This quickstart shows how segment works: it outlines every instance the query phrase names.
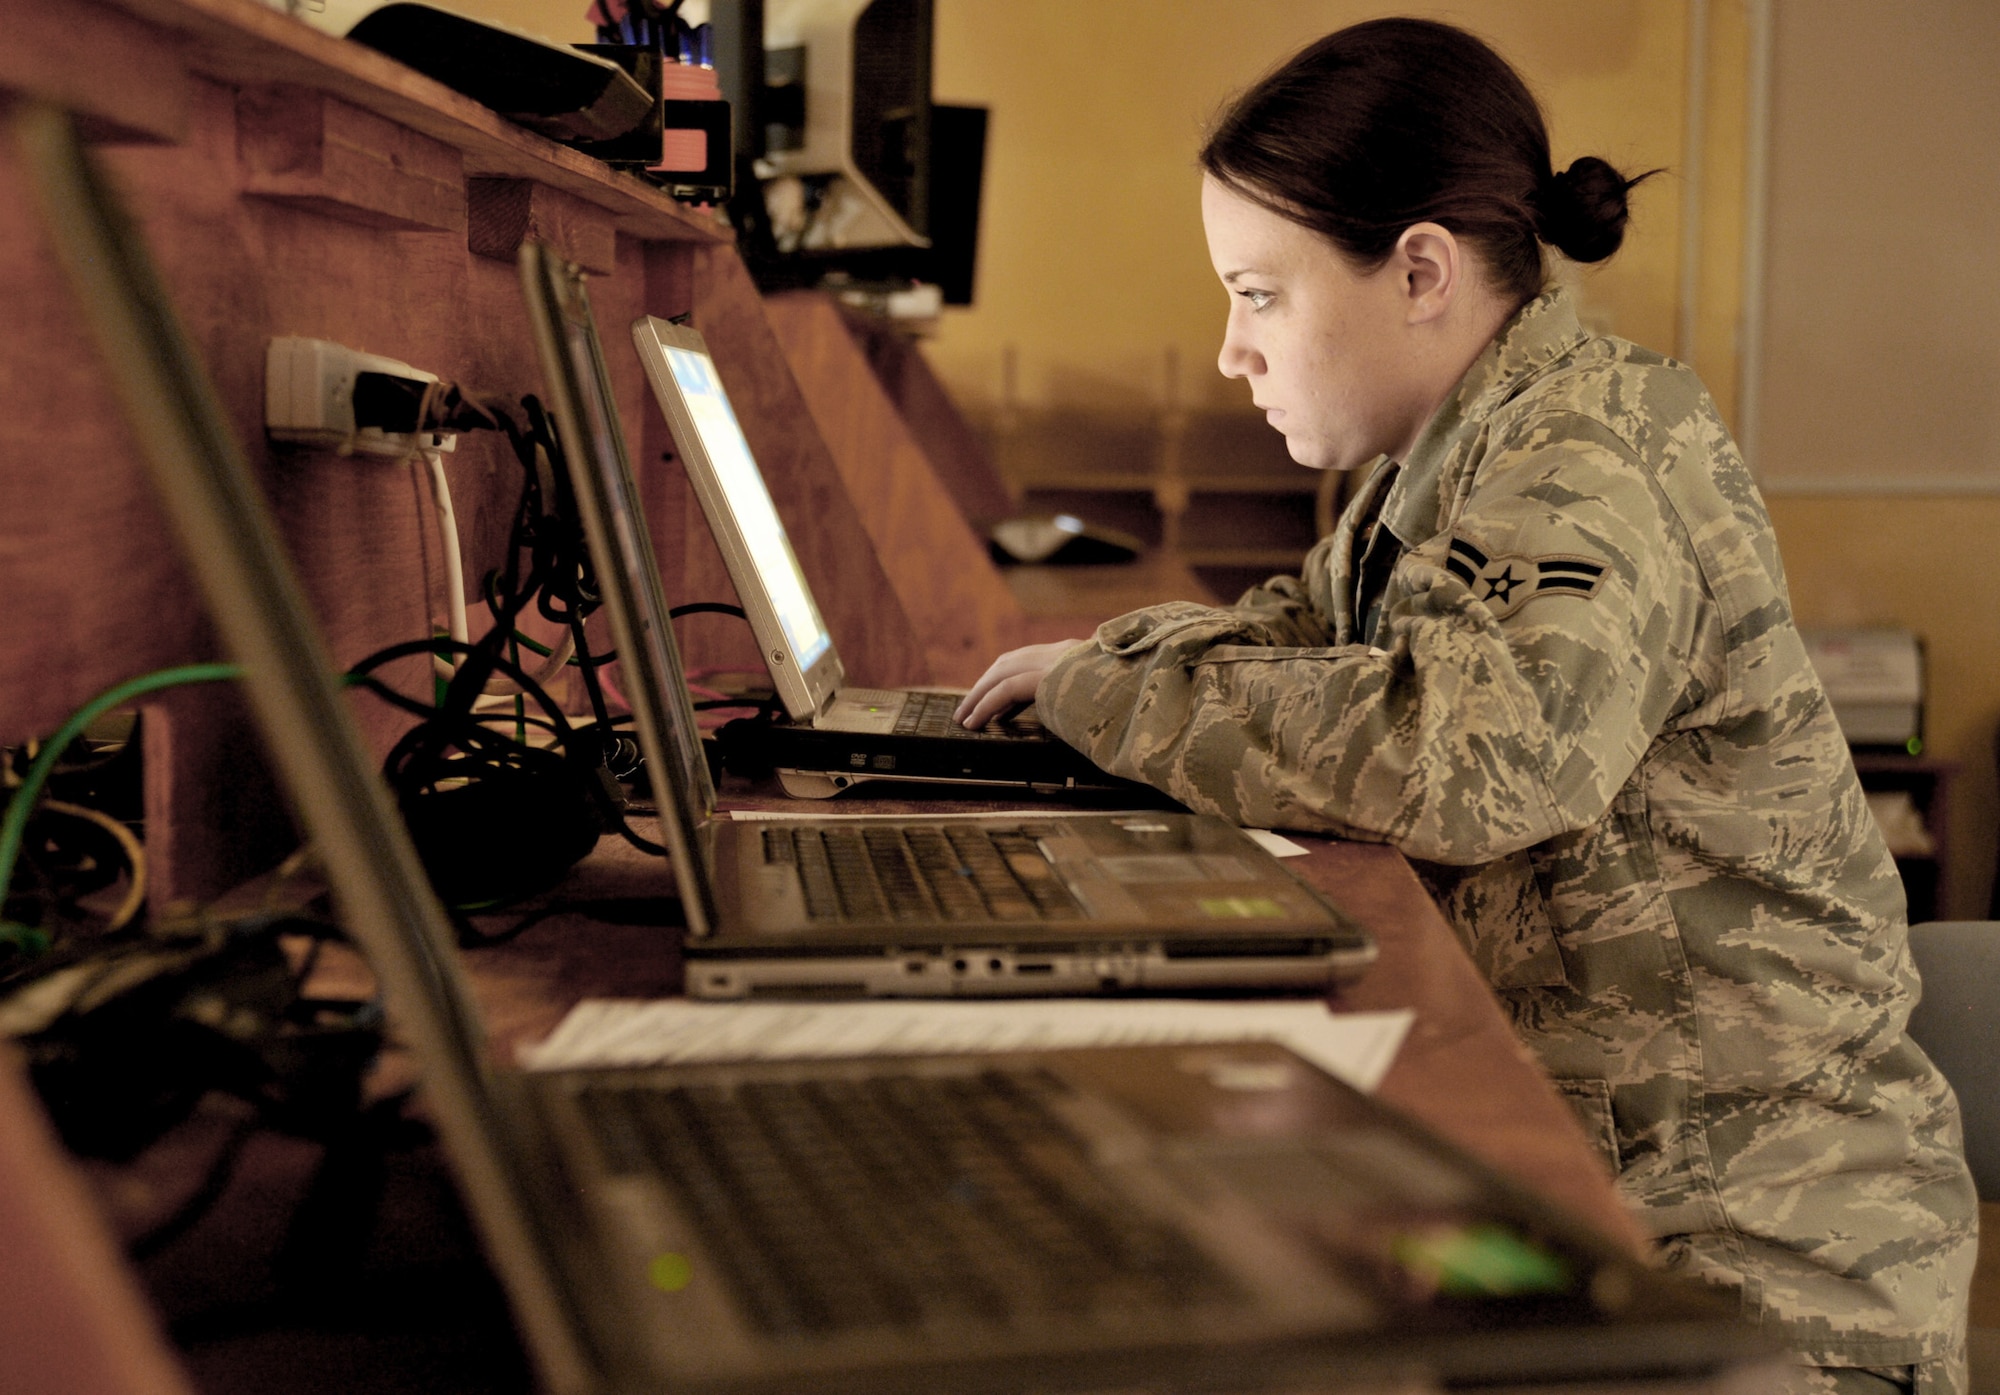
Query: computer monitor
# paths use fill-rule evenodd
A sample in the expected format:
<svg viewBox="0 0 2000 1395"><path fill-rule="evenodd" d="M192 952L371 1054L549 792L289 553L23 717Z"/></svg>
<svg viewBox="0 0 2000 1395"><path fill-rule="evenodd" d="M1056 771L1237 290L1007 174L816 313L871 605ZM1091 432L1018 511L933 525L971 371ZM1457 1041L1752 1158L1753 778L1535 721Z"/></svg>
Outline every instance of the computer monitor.
<svg viewBox="0 0 2000 1395"><path fill-rule="evenodd" d="M988 110L983 107L932 104L929 246L851 250L818 259L823 264L834 264L852 279L863 281L913 280L938 285L945 305L972 305L974 296ZM815 261L809 254L800 264L810 269Z"/></svg>
<svg viewBox="0 0 2000 1395"><path fill-rule="evenodd" d="M932 0L764 0L765 94L765 147L758 171L769 180L797 179L809 187L809 214L799 235L799 249L810 252L869 247L922 247L928 245L932 20Z"/></svg>
<svg viewBox="0 0 2000 1395"><path fill-rule="evenodd" d="M710 0L703 12L714 33L717 79L734 113L739 196L730 209L745 257L765 289L812 285L837 272L859 281L920 280L940 285L947 305L972 302L987 123L985 108L932 103L933 0Z"/></svg>

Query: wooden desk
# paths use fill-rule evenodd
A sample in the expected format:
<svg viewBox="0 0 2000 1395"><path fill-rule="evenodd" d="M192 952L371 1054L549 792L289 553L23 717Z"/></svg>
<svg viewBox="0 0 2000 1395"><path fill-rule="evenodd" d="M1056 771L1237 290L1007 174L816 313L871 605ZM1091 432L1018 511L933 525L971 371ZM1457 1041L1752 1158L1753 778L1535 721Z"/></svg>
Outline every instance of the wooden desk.
<svg viewBox="0 0 2000 1395"><path fill-rule="evenodd" d="M1380 943L1380 959L1365 977L1333 996L1335 1010L1415 1009L1417 1021L1378 1094L1480 1157L1559 1202L1608 1235L1643 1249L1644 1238L1570 1109L1511 1030L1500 1008L1401 854L1388 847L1293 835L1311 853L1289 864L1366 927ZM509 944L469 953L497 1061L510 1062L515 1047L544 1038L574 1003L586 997L648 997L679 992L679 963L670 934L642 927L594 925L577 916L555 917ZM668 879L662 864L607 839L565 896L631 898L660 894ZM884 800L790 801L735 792L724 800L731 807L852 813L994 808L1011 806L949 802L918 805Z"/></svg>
<svg viewBox="0 0 2000 1395"><path fill-rule="evenodd" d="M1512 1032L1494 999L1402 857L1391 848L1299 837L1312 854L1292 865L1369 929L1381 946L1380 960L1364 978L1334 996L1335 1010L1415 1009L1417 1021L1377 1094L1478 1156L1566 1206L1606 1234L1643 1249L1644 1238L1572 1113ZM513 1048L545 1037L574 1003L586 997L647 997L679 991L679 964L668 935L641 927L588 925L579 917L562 917L530 931L512 944L470 953L497 1059L511 1061ZM600 895L632 896L658 892L657 872L625 848L607 846L603 862L590 876L603 879ZM859 809L842 800L842 813Z"/></svg>
<svg viewBox="0 0 2000 1395"><path fill-rule="evenodd" d="M281 1243L321 1161L317 1148L273 1135L258 1139L213 1213L140 1268L146 1288L183 1343L198 1385L208 1391L410 1389L443 1392L526 1388L526 1373L496 1288L477 1254L434 1151L391 1160L382 1181L382 1209L355 1217L356 1233L331 1262L300 1268ZM1389 848L1302 837L1310 856L1292 864L1377 936L1382 954L1372 971L1335 995L1335 1010L1415 1009L1416 1023L1378 1095L1636 1250L1645 1243L1573 1116L1511 1033L1497 1006L1401 856ZM510 1064L518 1047L544 1037L576 1002L589 997L654 997L678 992L681 973L673 930L604 922L581 910L550 917L509 943L464 953L497 1064ZM0 1237L42 1237L42 1260L32 1245L0 1256L0 1289L31 1305L0 1326L0 1341L76 1329L77 1283L57 1297L13 1280L58 1254L105 1255L104 1227L59 1189L60 1217L40 1214L44 1192L14 1183L7 1170L50 1176L47 1154L23 1169L19 1149L0 1149ZM142 1234L187 1197L240 1113L223 1105L206 1110L128 1168L88 1167L112 1232ZM562 900L638 908L672 890L665 863L609 838L560 891ZM143 1325L132 1339L133 1300L108 1257L97 1262L103 1329L124 1332L139 1352L126 1363L148 1378L128 1387L109 1379L89 1388L167 1390ZM738 789L727 796L734 807L894 811L911 805L851 800L805 805ZM366 993L367 969L353 956L335 956L314 985L322 992ZM61 1326L45 1326L34 1318L33 1301L60 1303ZM0 1089L0 1113L23 1102L18 1090ZM390 1080L407 1079L408 1061L391 1061ZM0 1136L17 1137L16 1126L0 1116Z"/></svg>
<svg viewBox="0 0 2000 1395"><path fill-rule="evenodd" d="M1494 998L1401 854L1389 847L1288 834L1310 853L1288 864L1366 927L1380 945L1380 959L1365 976L1332 996L1335 1011L1415 1010L1416 1023L1379 1090L1379 1097L1576 1213L1604 1233L1641 1250L1646 1241L1572 1112L1513 1033ZM581 911L552 917L509 943L466 952L496 1065L511 1066L518 1048L545 1038L576 1002L593 997L645 998L678 995L682 978L674 933L643 925L602 923ZM559 894L563 900L635 903L672 893L671 875L663 862L608 837ZM810 813L947 812L1020 807L1003 803L940 801L921 803L844 796L830 801L796 801L739 787L725 789L725 807ZM366 993L368 982L355 968L325 981L331 992Z"/></svg>

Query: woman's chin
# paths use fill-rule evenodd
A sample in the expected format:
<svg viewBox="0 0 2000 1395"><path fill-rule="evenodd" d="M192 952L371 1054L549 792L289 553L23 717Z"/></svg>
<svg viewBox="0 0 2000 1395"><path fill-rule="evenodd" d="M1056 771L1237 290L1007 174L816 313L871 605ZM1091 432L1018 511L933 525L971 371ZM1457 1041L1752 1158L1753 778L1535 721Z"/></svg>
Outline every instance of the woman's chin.
<svg viewBox="0 0 2000 1395"><path fill-rule="evenodd" d="M1334 473L1371 472L1377 463L1383 460L1387 453L1378 449L1358 448L1341 449L1323 444L1316 449L1288 441L1288 449L1295 462L1319 471Z"/></svg>
<svg viewBox="0 0 2000 1395"><path fill-rule="evenodd" d="M1295 463L1315 470L1339 472L1351 470L1367 461L1360 459L1351 459L1344 453L1323 443L1288 436L1286 442L1288 452Z"/></svg>

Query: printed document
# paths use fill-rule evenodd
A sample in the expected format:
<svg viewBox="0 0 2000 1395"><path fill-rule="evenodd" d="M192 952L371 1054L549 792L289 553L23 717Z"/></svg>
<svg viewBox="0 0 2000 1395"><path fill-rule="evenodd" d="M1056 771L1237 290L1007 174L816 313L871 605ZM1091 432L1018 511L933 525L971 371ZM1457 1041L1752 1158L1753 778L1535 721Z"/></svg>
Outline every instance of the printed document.
<svg viewBox="0 0 2000 1395"><path fill-rule="evenodd" d="M886 1055L1208 1042L1249 1039L1276 1041L1358 1089L1371 1092L1385 1075L1413 1020L1413 1012L1333 1013L1319 1001L1214 1002L1164 999L1114 1000L1079 998L1012 1001L904 1001L707 1003L678 1000L587 1000L578 1004L544 1042L521 1049L521 1065L531 1069L650 1065L680 1062Z"/></svg>

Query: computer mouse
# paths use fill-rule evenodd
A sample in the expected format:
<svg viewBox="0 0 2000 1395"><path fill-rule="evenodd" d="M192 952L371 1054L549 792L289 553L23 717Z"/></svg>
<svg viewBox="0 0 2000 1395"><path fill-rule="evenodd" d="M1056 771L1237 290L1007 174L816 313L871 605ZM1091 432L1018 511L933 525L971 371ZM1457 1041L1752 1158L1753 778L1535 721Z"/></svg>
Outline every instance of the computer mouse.
<svg viewBox="0 0 2000 1395"><path fill-rule="evenodd" d="M1132 561L1143 548L1138 539L1111 529L1091 526L1073 515L1060 514L1050 518L1028 517L1004 520L993 525L989 535L989 548L995 560L1004 563L1037 564L1100 564Z"/></svg>

